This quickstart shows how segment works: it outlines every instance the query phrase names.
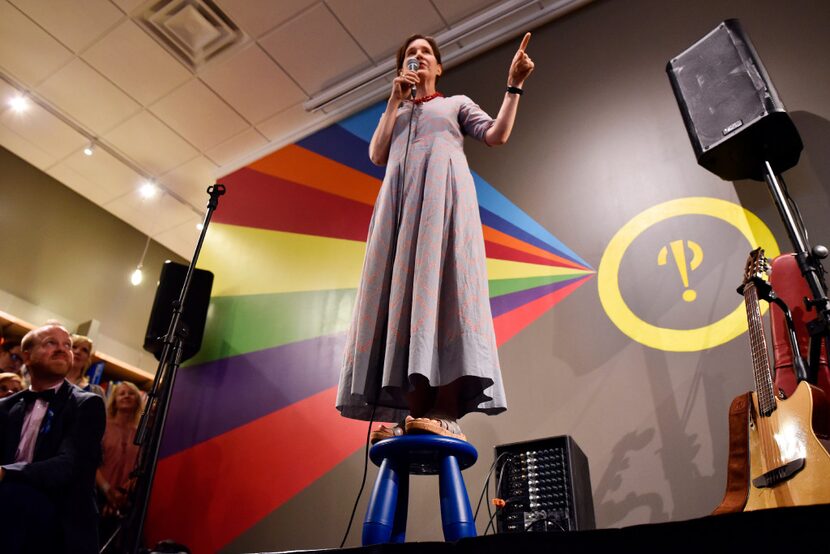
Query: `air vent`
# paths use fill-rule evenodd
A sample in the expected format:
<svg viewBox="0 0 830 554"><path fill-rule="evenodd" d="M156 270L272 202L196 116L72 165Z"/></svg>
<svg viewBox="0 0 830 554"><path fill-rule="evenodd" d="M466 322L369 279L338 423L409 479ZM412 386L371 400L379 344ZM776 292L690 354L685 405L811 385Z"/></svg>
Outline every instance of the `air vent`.
<svg viewBox="0 0 830 554"><path fill-rule="evenodd" d="M192 69L196 71L210 61L237 48L246 42L247 36L211 0L152 0L134 12L133 19L144 28L164 47Z"/></svg>

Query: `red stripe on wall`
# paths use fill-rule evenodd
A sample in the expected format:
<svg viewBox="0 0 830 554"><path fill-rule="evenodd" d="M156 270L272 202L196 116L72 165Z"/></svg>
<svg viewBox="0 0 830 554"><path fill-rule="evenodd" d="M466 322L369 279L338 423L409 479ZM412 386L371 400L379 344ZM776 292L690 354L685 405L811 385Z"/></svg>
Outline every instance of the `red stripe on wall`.
<svg viewBox="0 0 830 554"><path fill-rule="evenodd" d="M249 169L243 168L221 179L228 189L213 217L216 222L272 230L362 241L366 240L372 212L372 206ZM337 181L337 175L331 175L332 181Z"/></svg>
<svg viewBox="0 0 830 554"><path fill-rule="evenodd" d="M548 259L525 252L500 244L485 240L486 257L490 258L543 265L561 267L575 267L575 264L569 263L566 265L555 260Z"/></svg>
<svg viewBox="0 0 830 554"><path fill-rule="evenodd" d="M594 275L589 275L584 278L574 282L569 285L494 318L494 323L497 345L502 345L531 323L540 317L560 301L569 295Z"/></svg>
<svg viewBox="0 0 830 554"><path fill-rule="evenodd" d="M194 554L215 552L238 536L333 468L365 443L367 423L344 418L334 409L336 386L226 433L162 460L158 464L146 527L146 536L150 545L167 538L188 545Z"/></svg>

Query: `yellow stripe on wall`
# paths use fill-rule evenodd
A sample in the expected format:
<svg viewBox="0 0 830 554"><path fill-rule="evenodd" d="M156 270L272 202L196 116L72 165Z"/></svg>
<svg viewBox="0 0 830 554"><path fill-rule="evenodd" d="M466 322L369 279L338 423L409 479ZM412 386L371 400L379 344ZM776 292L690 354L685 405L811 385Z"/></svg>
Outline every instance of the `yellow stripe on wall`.
<svg viewBox="0 0 830 554"><path fill-rule="evenodd" d="M358 286L365 250L365 242L258 229L233 225L213 223L210 228L200 258L198 266L215 274L212 292L213 296L226 296L353 288Z"/></svg>
<svg viewBox="0 0 830 554"><path fill-rule="evenodd" d="M549 276L572 275L576 276L593 273L593 271L575 269L570 267L552 266L511 261L495 259L487 259L488 280Z"/></svg>

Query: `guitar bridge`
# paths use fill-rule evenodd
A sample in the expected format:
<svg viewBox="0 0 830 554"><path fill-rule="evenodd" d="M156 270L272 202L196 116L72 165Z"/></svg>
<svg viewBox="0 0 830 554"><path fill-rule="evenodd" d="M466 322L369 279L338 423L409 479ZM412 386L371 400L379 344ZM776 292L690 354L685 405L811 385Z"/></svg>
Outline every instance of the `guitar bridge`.
<svg viewBox="0 0 830 554"><path fill-rule="evenodd" d="M752 484L757 488L765 488L770 487L789 479L801 470L804 466L805 462L805 458L799 458L781 466L775 468L752 480Z"/></svg>

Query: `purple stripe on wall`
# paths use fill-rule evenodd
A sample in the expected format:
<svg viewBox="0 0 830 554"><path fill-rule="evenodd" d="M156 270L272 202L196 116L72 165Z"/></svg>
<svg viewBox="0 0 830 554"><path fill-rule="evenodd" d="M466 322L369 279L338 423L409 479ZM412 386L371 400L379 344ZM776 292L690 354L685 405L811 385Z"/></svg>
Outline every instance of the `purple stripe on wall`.
<svg viewBox="0 0 830 554"><path fill-rule="evenodd" d="M337 384L345 343L346 333L338 333L213 361L179 370L169 409L169 413L160 451L161 458L171 455L287 406Z"/></svg>
<svg viewBox="0 0 830 554"><path fill-rule="evenodd" d="M534 300L557 290L573 282L573 281L584 277L584 275L579 275L573 279L561 281L554 283L490 298L492 317L496 317Z"/></svg>

